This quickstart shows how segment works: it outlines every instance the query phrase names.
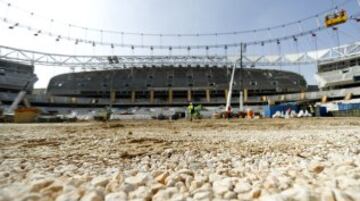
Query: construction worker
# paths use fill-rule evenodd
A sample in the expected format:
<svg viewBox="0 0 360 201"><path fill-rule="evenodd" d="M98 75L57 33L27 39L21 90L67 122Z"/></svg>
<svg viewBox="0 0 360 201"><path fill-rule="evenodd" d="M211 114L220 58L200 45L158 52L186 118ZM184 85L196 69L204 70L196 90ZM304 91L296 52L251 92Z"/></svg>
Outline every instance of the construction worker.
<svg viewBox="0 0 360 201"><path fill-rule="evenodd" d="M340 17L344 17L345 15L345 10L341 10L340 13Z"/></svg>
<svg viewBox="0 0 360 201"><path fill-rule="evenodd" d="M195 109L192 103L193 102L190 102L188 108L187 106L188 111L188 114L190 118L190 120L191 122L195 113Z"/></svg>
<svg viewBox="0 0 360 201"><path fill-rule="evenodd" d="M105 114L106 112L105 116L106 114L105 121L109 121L111 117L112 113L112 111L110 107L106 107L105 110Z"/></svg>
<svg viewBox="0 0 360 201"><path fill-rule="evenodd" d="M200 103L199 106L198 104L195 108L194 106L194 111L193 115L196 119L200 119L201 117L200 111L204 108L203 107Z"/></svg>

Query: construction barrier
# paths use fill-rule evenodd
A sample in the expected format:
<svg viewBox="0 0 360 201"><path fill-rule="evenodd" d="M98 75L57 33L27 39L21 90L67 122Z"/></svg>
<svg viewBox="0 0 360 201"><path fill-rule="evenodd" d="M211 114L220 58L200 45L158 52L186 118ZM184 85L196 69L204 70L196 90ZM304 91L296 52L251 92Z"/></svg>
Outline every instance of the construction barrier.
<svg viewBox="0 0 360 201"><path fill-rule="evenodd" d="M338 103L339 112L340 111L353 110L357 110L359 109L360 111L360 103Z"/></svg>
<svg viewBox="0 0 360 201"><path fill-rule="evenodd" d="M352 110L346 110L332 111L331 114L332 116L337 117L360 117L360 109L356 109Z"/></svg>
<svg viewBox="0 0 360 201"><path fill-rule="evenodd" d="M316 107L315 110L315 116L318 117L324 117L328 116L328 112L326 107Z"/></svg>

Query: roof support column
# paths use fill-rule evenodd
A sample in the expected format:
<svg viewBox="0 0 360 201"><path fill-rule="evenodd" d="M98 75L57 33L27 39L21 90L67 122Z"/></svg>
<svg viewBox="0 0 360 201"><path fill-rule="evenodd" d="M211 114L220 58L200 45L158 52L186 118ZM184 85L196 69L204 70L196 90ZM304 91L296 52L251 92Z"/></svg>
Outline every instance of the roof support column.
<svg viewBox="0 0 360 201"><path fill-rule="evenodd" d="M132 91L131 94L131 103L135 103L136 101L136 91Z"/></svg>
<svg viewBox="0 0 360 201"><path fill-rule="evenodd" d="M211 101L211 96L210 92L211 94L210 89L207 89L206 92L206 97L207 103L210 103Z"/></svg>
<svg viewBox="0 0 360 201"><path fill-rule="evenodd" d="M155 95L154 90L150 90L150 104L153 104L154 102Z"/></svg>
<svg viewBox="0 0 360 201"><path fill-rule="evenodd" d="M168 91L168 103L171 104L173 103L173 91L174 90L170 89Z"/></svg>
<svg viewBox="0 0 360 201"><path fill-rule="evenodd" d="M111 103L115 103L116 101L116 92L115 91L111 91L111 96L110 94L111 102Z"/></svg>
<svg viewBox="0 0 360 201"><path fill-rule="evenodd" d="M187 94L187 98L188 102L191 102L192 100L192 93L191 89L188 89Z"/></svg>

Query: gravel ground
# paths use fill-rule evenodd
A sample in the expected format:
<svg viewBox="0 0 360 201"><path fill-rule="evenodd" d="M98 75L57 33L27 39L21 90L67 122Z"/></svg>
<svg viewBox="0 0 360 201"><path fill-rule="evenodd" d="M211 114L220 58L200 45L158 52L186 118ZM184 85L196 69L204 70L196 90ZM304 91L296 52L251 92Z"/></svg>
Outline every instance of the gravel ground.
<svg viewBox="0 0 360 201"><path fill-rule="evenodd" d="M237 200L310 201L314 200L335 201L345 201L360 200L360 118L334 118L320 119L312 118L307 119L275 120L202 120L190 122L184 121L125 121L108 123L42 124L10 124L0 125L0 201L15 200L99 201L146 200L160 201L165 200L181 201L186 200Z"/></svg>

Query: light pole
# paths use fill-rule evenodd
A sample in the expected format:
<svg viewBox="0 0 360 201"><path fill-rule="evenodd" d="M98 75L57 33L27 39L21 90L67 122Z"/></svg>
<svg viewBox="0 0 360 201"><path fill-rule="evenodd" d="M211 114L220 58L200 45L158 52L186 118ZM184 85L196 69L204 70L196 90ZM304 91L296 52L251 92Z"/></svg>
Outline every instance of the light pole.
<svg viewBox="0 0 360 201"><path fill-rule="evenodd" d="M234 79L234 77L236 66L236 62L234 62L232 72L230 81L229 86L229 90L227 96L227 100L226 104L225 111L226 112L230 111L231 103L232 91Z"/></svg>
<svg viewBox="0 0 360 201"><path fill-rule="evenodd" d="M109 108L110 112L112 110L113 102L113 81L115 72L115 68L114 67L111 71L110 87L110 95L109 99L110 98ZM116 94L116 89L114 93Z"/></svg>
<svg viewBox="0 0 360 201"><path fill-rule="evenodd" d="M245 44L241 43L240 46L240 59L234 61L233 66L231 77L229 85L229 90L228 92L226 105L225 109L226 111L224 112L228 112L231 106L231 102L232 92L234 80L236 65L236 64L239 60L240 64L241 73L240 76L240 85L239 104L239 110L242 111L243 111L243 94L242 90L243 86L243 53L245 48Z"/></svg>
<svg viewBox="0 0 360 201"><path fill-rule="evenodd" d="M239 111L242 112L244 111L243 106L243 56L244 48L244 44L241 44L240 51L240 78L239 95Z"/></svg>

